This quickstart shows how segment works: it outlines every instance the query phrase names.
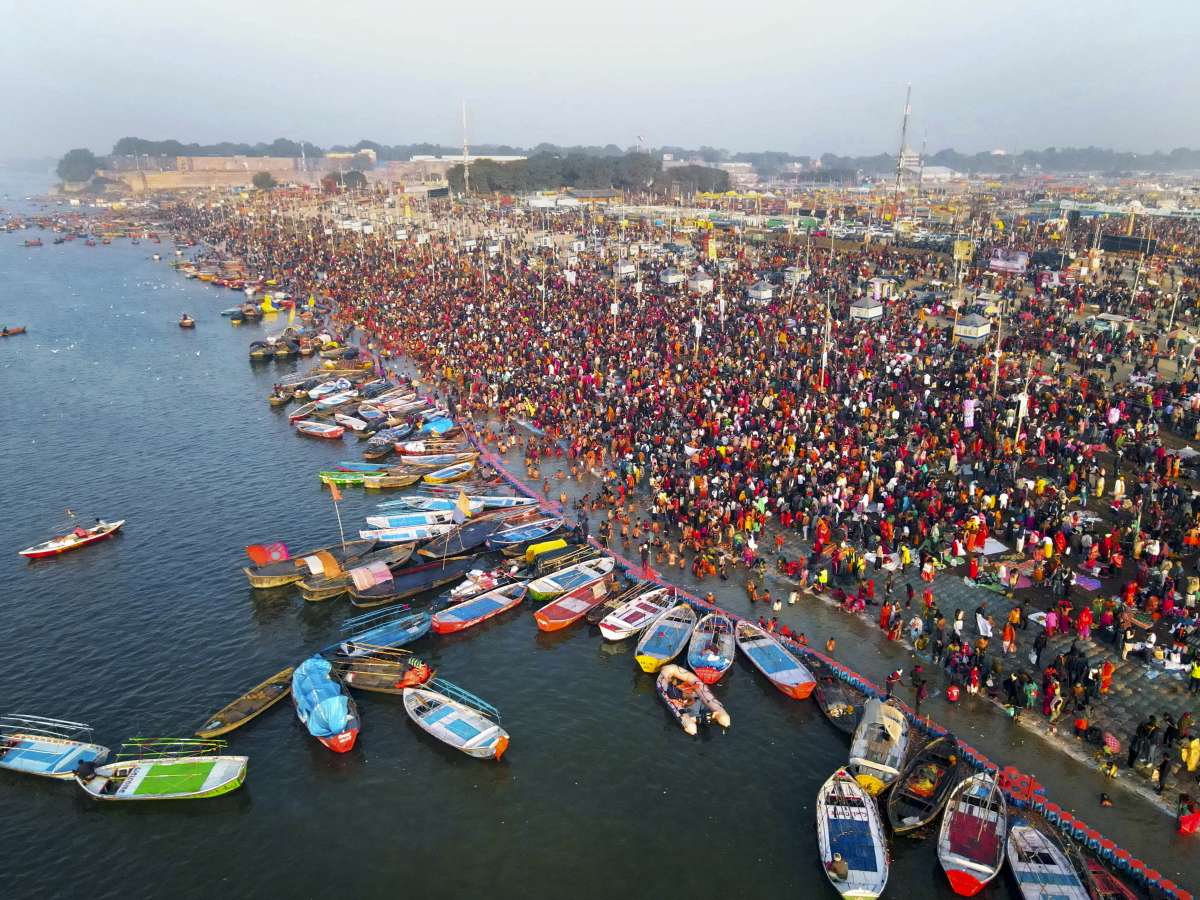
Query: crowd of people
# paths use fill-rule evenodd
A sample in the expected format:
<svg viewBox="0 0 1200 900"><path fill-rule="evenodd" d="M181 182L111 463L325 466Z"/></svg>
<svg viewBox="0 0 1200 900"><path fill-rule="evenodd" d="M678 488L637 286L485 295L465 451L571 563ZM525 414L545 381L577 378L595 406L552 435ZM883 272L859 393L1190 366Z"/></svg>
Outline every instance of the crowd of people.
<svg viewBox="0 0 1200 900"><path fill-rule="evenodd" d="M997 695L1012 711L1035 710L1053 721L1069 709L1082 736L1096 730L1086 718L1110 694L1115 656L1178 671L1200 690L1199 599L1200 501L1182 443L1200 434L1200 350L1152 323L1165 314L1138 272L1113 259L1088 281L1045 289L1033 277L967 272L967 299L985 287L1002 298L993 333L978 346L955 339L948 299L917 290L950 277L953 264L941 255L867 245L845 248L810 243L734 244L721 264L706 262L717 281L715 295L661 286L657 277L680 259L642 258L635 281L615 277L611 265L620 248L653 238L653 226L591 222L586 252L535 246L520 220L460 209L425 243L331 233L311 219L287 228L194 206L180 208L176 228L299 295L328 298L340 327L355 328L375 353L403 359L496 449L523 448L528 475L549 495L566 501L566 489L552 487L546 459L562 462L555 475L576 481L580 517L599 515L601 539L639 553L643 565L689 570L696 579L744 580L751 601L779 610L767 574L784 579L790 593L828 593L849 612L870 613L890 639L910 641L960 689ZM1011 609L997 620L987 610L942 609L934 579L951 572L1004 597ZM1188 716L1173 722L1172 745L1133 737L1129 764L1193 744ZM871 278L891 284L881 320L852 319L849 304L871 289ZM746 289L789 264L806 270L802 284L777 283L771 300L750 301ZM449 226L493 230L499 252L463 251ZM1086 314L1095 309L1145 314L1145 327L1098 327ZM1195 304L1194 271L1179 267L1167 273L1188 309ZM1076 639L1064 653L1047 653L1049 641L1064 632ZM579 229L579 219L556 226L565 234ZM1109 656L1096 652L1097 639L1113 645Z"/></svg>

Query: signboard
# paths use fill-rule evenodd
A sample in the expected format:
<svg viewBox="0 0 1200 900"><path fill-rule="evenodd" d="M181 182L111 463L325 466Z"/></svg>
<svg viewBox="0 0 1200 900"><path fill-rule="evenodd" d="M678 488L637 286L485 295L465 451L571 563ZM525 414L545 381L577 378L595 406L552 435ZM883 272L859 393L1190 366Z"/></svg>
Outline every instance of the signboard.
<svg viewBox="0 0 1200 900"><path fill-rule="evenodd" d="M1018 251L1005 248L997 248L993 252L988 267L991 271L1012 274L1021 274L1026 271L1029 261L1029 253L1022 251Z"/></svg>
<svg viewBox="0 0 1200 900"><path fill-rule="evenodd" d="M955 240L953 247L953 257L955 261L968 262L972 259L973 253L973 242L969 240Z"/></svg>

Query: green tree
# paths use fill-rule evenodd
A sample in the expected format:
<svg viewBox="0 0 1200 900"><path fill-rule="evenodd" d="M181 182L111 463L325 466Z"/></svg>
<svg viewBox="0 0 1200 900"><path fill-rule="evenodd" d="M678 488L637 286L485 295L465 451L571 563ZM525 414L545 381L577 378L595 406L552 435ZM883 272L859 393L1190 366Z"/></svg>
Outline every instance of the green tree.
<svg viewBox="0 0 1200 900"><path fill-rule="evenodd" d="M58 176L66 182L87 182L99 168L99 161L91 151L85 148L76 148L67 152L59 162L56 169Z"/></svg>
<svg viewBox="0 0 1200 900"><path fill-rule="evenodd" d="M259 171L253 176L252 181L253 186L259 190L268 191L275 187L277 183L271 174L266 171Z"/></svg>
<svg viewBox="0 0 1200 900"><path fill-rule="evenodd" d="M338 173L338 179L340 184L347 190L360 190L366 188L367 184L367 180L365 176L361 171L354 170Z"/></svg>

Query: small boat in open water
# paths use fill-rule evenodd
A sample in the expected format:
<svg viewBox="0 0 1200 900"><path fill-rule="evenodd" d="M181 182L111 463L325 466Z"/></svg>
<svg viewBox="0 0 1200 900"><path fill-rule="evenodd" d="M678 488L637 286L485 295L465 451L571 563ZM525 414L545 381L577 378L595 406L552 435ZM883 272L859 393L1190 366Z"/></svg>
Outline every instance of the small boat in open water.
<svg viewBox="0 0 1200 900"><path fill-rule="evenodd" d="M101 764L108 757L109 748L92 742L93 729L86 724L22 714L8 714L0 718L0 769L62 780L73 779L76 767L81 763Z"/></svg>
<svg viewBox="0 0 1200 900"><path fill-rule="evenodd" d="M499 710L444 679L433 678L425 686L405 689L403 701L406 711L412 720L430 735L475 758L500 760L509 745L509 735L499 724Z"/></svg>
<svg viewBox="0 0 1200 900"><path fill-rule="evenodd" d="M125 519L112 522L99 521L90 528L77 527L69 533L19 551L19 555L32 560L52 557L110 538L120 530L125 523Z"/></svg>
<svg viewBox="0 0 1200 900"><path fill-rule="evenodd" d="M290 694L293 667L287 667L264 681L221 709L206 721L196 732L197 738L209 739L226 734L244 725Z"/></svg>
<svg viewBox="0 0 1200 900"><path fill-rule="evenodd" d="M353 748L361 727L355 703L342 683L333 676L331 663L323 657L314 656L301 663L295 670L292 677L292 696L298 717L312 736L329 749L340 754Z"/></svg>
<svg viewBox="0 0 1200 900"><path fill-rule="evenodd" d="M830 883L842 897L855 900L879 897L883 892L888 878L890 863L885 834L875 801L845 769L839 769L824 784L818 793L816 817L820 858Z"/></svg>
<svg viewBox="0 0 1200 900"><path fill-rule="evenodd" d="M74 779L87 794L97 800L110 801L183 800L212 798L234 791L244 783L249 758L242 756L222 755L217 752L225 747L224 741L164 738L160 739L136 739L126 742L117 762L104 765L80 764Z"/></svg>

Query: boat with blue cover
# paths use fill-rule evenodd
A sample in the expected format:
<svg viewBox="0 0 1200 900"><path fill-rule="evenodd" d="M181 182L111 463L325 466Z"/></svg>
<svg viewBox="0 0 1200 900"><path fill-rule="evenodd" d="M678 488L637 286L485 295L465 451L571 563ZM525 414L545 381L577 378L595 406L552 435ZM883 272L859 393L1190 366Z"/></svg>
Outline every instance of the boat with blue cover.
<svg viewBox="0 0 1200 900"><path fill-rule="evenodd" d="M381 543L410 543L430 540L453 530L455 526L449 523L405 526L390 528L360 530L359 534L361 538Z"/></svg>
<svg viewBox="0 0 1200 900"><path fill-rule="evenodd" d="M349 657L368 654L374 648L382 647L396 649L403 647L425 635L431 628L431 615L426 610L415 611L406 605L356 616L343 623L343 630L351 632L349 636L321 651L326 653L333 651Z"/></svg>
<svg viewBox="0 0 1200 900"><path fill-rule="evenodd" d="M292 677L292 697L298 717L312 736L329 749L340 753L349 751L354 745L360 729L360 722L355 703L342 683L333 677L331 662L320 656L313 656L296 667Z"/></svg>
<svg viewBox="0 0 1200 900"><path fill-rule="evenodd" d="M109 748L92 742L93 730L88 724L21 714L8 714L0 718L0 769L62 780L71 780L79 763L102 764L109 755Z"/></svg>
<svg viewBox="0 0 1200 900"><path fill-rule="evenodd" d="M433 678L425 686L405 689L403 702L410 718L427 733L450 746L476 758L500 760L509 745L509 735L500 725L500 715L496 708L470 693L443 679Z"/></svg>
<svg viewBox="0 0 1200 900"><path fill-rule="evenodd" d="M756 668L782 692L793 699L802 700L808 698L815 686L815 679L807 667L772 635L751 622L741 621L735 627L735 639L738 647Z"/></svg>
<svg viewBox="0 0 1200 900"><path fill-rule="evenodd" d="M435 613L432 618L432 629L436 634L450 634L465 630L484 621L520 605L527 593L527 582L514 582L494 589L477 597L468 599Z"/></svg>
<svg viewBox="0 0 1200 900"><path fill-rule="evenodd" d="M875 801L845 769L839 769L822 786L817 797L816 818L820 859L829 881L841 896L850 900L865 900L879 897L885 888L889 873L890 861L881 819Z"/></svg>
<svg viewBox="0 0 1200 900"><path fill-rule="evenodd" d="M457 499L448 497L409 496L398 499L380 502L376 504L378 508L386 510L438 511L451 511L457 507ZM483 509L483 504L477 500L468 500L468 507L470 514L474 515Z"/></svg>
<svg viewBox="0 0 1200 900"><path fill-rule="evenodd" d="M468 552L484 545L487 539L503 527L504 521L492 518L487 518L472 521L462 524L425 544L417 553L427 558L438 558Z"/></svg>
<svg viewBox="0 0 1200 900"><path fill-rule="evenodd" d="M635 660L644 672L653 674L681 653L688 642L697 620L695 612L689 603L678 604L659 615L644 631L635 649Z"/></svg>
<svg viewBox="0 0 1200 900"><path fill-rule="evenodd" d="M725 615L718 613L709 613L699 620L690 638L687 657L688 665L702 682L709 685L717 683L731 667L736 653L736 645L734 635L734 623Z"/></svg>
<svg viewBox="0 0 1200 900"><path fill-rule="evenodd" d="M606 556L577 563L549 574L530 583L530 598L543 603L563 593L605 578L613 571L615 563L611 557Z"/></svg>
<svg viewBox="0 0 1200 900"><path fill-rule="evenodd" d="M368 516L366 520L367 525L376 528L397 528L409 526L428 525L450 522L453 516L453 510L413 512L379 516Z"/></svg>
<svg viewBox="0 0 1200 900"><path fill-rule="evenodd" d="M380 463L371 463L348 461L337 461L336 468L341 471L350 472L375 473L385 471L390 467L386 464Z"/></svg>
<svg viewBox="0 0 1200 900"><path fill-rule="evenodd" d="M558 531L563 525L563 519L559 517L544 517L531 522L511 526L502 529L495 534L488 538L487 545L489 550L499 550L542 539Z"/></svg>

